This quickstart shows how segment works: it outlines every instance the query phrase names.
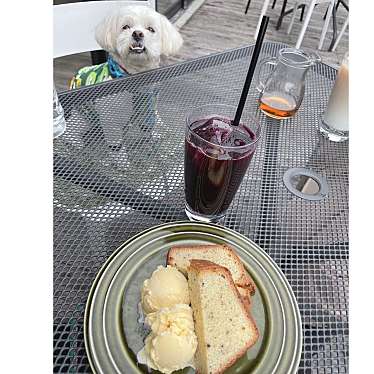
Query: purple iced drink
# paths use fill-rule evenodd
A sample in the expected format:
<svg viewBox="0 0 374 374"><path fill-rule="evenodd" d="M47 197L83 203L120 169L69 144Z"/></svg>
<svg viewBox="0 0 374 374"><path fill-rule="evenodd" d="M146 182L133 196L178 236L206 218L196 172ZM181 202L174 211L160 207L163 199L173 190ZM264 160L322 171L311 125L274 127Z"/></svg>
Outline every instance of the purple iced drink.
<svg viewBox="0 0 374 374"><path fill-rule="evenodd" d="M255 151L256 136L246 125L232 126L229 118L217 116L198 120L192 123L187 131L185 146L185 193L188 209L205 216L222 216L229 206L241 182Z"/></svg>

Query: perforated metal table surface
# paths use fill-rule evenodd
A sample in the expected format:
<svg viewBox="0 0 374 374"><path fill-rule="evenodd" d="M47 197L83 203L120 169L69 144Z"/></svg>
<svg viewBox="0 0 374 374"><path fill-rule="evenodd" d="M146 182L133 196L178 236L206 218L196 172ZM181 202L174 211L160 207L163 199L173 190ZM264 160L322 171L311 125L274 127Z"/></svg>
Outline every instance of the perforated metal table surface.
<svg viewBox="0 0 374 374"><path fill-rule="evenodd" d="M83 337L83 315L88 292L96 274L105 261L118 246L135 234L154 225L184 219L184 192L183 169L184 141L184 117L194 107L212 102L236 105L238 101L254 46L249 46L117 80L59 94L67 120L66 132L54 141L54 372L91 373L85 351ZM334 143L322 137L318 130L319 119L326 105L336 74L336 70L319 63L308 72L304 100L295 117L281 122L269 119L257 111L257 90L251 88L245 110L256 112L264 127L263 136L240 188L222 224L252 239L272 257L288 278L299 304L303 327L303 350L299 373L348 373L348 142ZM294 167L304 167L315 171L327 180L329 191L327 197L318 201L307 201L290 193L284 186L282 178L286 170ZM275 56L283 44L265 43L260 57Z"/></svg>

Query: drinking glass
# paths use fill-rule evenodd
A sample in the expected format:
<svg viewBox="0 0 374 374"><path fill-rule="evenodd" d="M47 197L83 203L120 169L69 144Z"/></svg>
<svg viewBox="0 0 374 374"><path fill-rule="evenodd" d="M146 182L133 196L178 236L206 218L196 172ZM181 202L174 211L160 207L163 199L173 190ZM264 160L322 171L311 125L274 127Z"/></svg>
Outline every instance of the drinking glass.
<svg viewBox="0 0 374 374"><path fill-rule="evenodd" d="M331 141L340 142L348 139L349 133L349 61L348 52L344 57L336 78L335 83L330 95L327 107L322 118L320 125L320 132Z"/></svg>
<svg viewBox="0 0 374 374"><path fill-rule="evenodd" d="M64 133L66 126L63 109L59 101L57 93L55 87L53 87L53 137L56 138L62 134Z"/></svg>
<svg viewBox="0 0 374 374"><path fill-rule="evenodd" d="M235 115L236 107L217 104L212 104L196 108L186 119L184 168L185 184L185 210L189 219L206 222L216 222L224 216L236 193L246 172L254 153L260 137L261 129L260 123L253 117L247 113L243 113L239 126L232 126L232 121Z"/></svg>

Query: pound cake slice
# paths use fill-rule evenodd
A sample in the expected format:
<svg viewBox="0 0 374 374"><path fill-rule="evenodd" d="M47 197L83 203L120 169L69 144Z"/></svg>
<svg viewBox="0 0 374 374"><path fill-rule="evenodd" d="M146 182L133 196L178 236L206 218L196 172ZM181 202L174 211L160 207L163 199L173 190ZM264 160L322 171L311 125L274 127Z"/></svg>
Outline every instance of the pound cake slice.
<svg viewBox="0 0 374 374"><path fill-rule="evenodd" d="M188 282L198 344L196 355L197 374L220 374L235 363L249 348L255 344L259 336L255 323L250 314L245 308L238 291L233 281L230 270L209 261L192 259L188 268Z"/></svg>
<svg viewBox="0 0 374 374"><path fill-rule="evenodd" d="M236 286L249 289L251 295L255 294L255 284L245 269L240 259L234 250L227 245L217 245L178 246L173 247L169 250L167 258L167 264L169 265L176 266L179 270L185 274L187 274L187 269L192 259L207 260L227 268L231 273L233 279Z"/></svg>

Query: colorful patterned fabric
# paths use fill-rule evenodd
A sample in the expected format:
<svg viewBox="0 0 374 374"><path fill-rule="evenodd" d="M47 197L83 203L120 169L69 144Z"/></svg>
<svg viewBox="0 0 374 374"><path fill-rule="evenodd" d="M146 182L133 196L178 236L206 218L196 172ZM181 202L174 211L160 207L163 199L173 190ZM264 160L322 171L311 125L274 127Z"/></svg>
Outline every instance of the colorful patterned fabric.
<svg viewBox="0 0 374 374"><path fill-rule="evenodd" d="M107 60L110 75L113 79L116 78L124 77L129 75L129 73L122 67L109 55L108 58L108 62Z"/></svg>
<svg viewBox="0 0 374 374"><path fill-rule="evenodd" d="M90 85L107 81L116 78L128 76L129 74L121 68L119 64L113 60L110 55L107 62L97 65L80 68L73 78L70 83L70 89L78 88L84 86Z"/></svg>

